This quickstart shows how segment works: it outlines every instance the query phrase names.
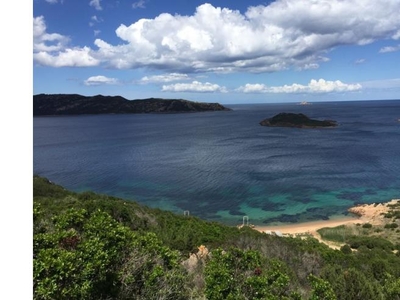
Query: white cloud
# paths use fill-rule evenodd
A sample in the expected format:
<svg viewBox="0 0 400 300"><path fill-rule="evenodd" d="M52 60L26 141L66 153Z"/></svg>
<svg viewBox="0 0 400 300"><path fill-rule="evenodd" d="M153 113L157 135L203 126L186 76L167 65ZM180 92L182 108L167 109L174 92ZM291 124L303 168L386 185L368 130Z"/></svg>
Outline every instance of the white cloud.
<svg viewBox="0 0 400 300"><path fill-rule="evenodd" d="M183 16L164 13L152 19L141 19L130 25L120 25L115 31L120 41L114 45L102 39L97 39L93 42L98 49L88 51L89 55L99 63L109 68L125 69L146 67L152 69L178 73L207 72L229 73L234 72L273 72L290 69L316 69L322 63L328 61L327 54L330 50L343 45L364 45L381 39L400 38L400 19L398 15L400 8L400 1L386 0L303 0L276 0L270 4L250 7L245 13L227 8L215 7L208 3L198 6L194 14ZM52 56L53 65L61 65L57 60L63 58L60 54L46 52L47 56ZM100 8L100 0L91 0L91 5Z"/></svg>
<svg viewBox="0 0 400 300"><path fill-rule="evenodd" d="M307 63L309 64L305 64L302 68L301 66L300 69L307 70L313 69L317 69L319 68L319 64L315 63Z"/></svg>
<svg viewBox="0 0 400 300"><path fill-rule="evenodd" d="M132 6L133 9L140 8L145 8L145 3L147 2L143 0L139 0L139 1L133 3Z"/></svg>
<svg viewBox="0 0 400 300"><path fill-rule="evenodd" d="M348 84L344 83L339 80L333 81L327 81L323 79L316 80L312 79L308 85L303 85L295 83L291 85L277 86L273 86L269 87L264 84L247 84L238 88L237 91L248 93L324 93L343 92L356 91L362 88L361 84Z"/></svg>
<svg viewBox="0 0 400 300"><path fill-rule="evenodd" d="M56 33L47 33L44 17L40 16L33 19L33 60L37 63L44 66L59 67L73 67L96 66L101 62L93 56L93 52L89 47L77 48L79 47L71 48L67 48L69 38Z"/></svg>
<svg viewBox="0 0 400 300"><path fill-rule="evenodd" d="M249 84L249 83L244 86L239 87L237 90L238 91L246 93L267 93L268 91L268 87L264 84L257 84L259 83L253 84Z"/></svg>
<svg viewBox="0 0 400 300"><path fill-rule="evenodd" d="M54 4L58 2L58 0L45 0L47 3Z"/></svg>
<svg viewBox="0 0 400 300"><path fill-rule="evenodd" d="M141 19L130 25L121 25L116 31L117 36L124 42L114 46L102 40L96 40L95 44L99 47L99 55L113 68L133 68L145 66L182 72L198 71L227 72L243 71L260 72L272 72L294 67L302 69L315 68L326 59L326 53L337 46L346 45L364 45L380 39L391 38L398 33L400 25L398 14L400 10L400 1L384 0L379 1L369 0L333 0L329 1L321 0L300 1L296 0L278 0L266 6L262 5L251 7L243 14L236 10L217 7L207 3L198 7L193 15L185 16L164 13L153 19Z"/></svg>
<svg viewBox="0 0 400 300"><path fill-rule="evenodd" d="M392 35L392 39L396 40L400 39L400 28L396 33Z"/></svg>
<svg viewBox="0 0 400 300"><path fill-rule="evenodd" d="M99 85L104 85L106 84L111 85L118 84L118 80L115 78L110 78L100 75L98 76L94 76L90 77L84 81L84 84L88 86Z"/></svg>
<svg viewBox="0 0 400 300"><path fill-rule="evenodd" d="M103 21L103 20L95 15L94 14L91 18L91 20L93 21L89 22L89 26L93 26L96 24L94 23L99 23Z"/></svg>
<svg viewBox="0 0 400 300"><path fill-rule="evenodd" d="M69 42L69 38L56 33L50 34L46 32L46 26L43 15L38 17L33 18L33 48L34 52L37 51L43 51L47 52L54 51L58 51L64 48L67 43Z"/></svg>
<svg viewBox="0 0 400 300"><path fill-rule="evenodd" d="M94 7L97 10L102 10L101 3L100 5L101 0L91 0L89 4L89 5Z"/></svg>
<svg viewBox="0 0 400 300"><path fill-rule="evenodd" d="M360 59L359 59L354 62L356 64L362 64L366 62L366 59L362 59L364 58Z"/></svg>
<svg viewBox="0 0 400 300"><path fill-rule="evenodd" d="M150 76L146 76L142 78L141 77L140 83L146 84L149 83L164 83L168 82L186 80L190 80L190 78L187 74L175 73L171 73L167 74L157 75Z"/></svg>
<svg viewBox="0 0 400 300"><path fill-rule="evenodd" d="M208 82L204 83L198 82L199 81L194 81L191 83L179 83L168 85L163 85L162 87L162 91L177 92L220 92L224 93L227 92L226 88L217 84L213 84Z"/></svg>
<svg viewBox="0 0 400 300"><path fill-rule="evenodd" d="M95 66L99 64L98 60L97 60L90 54L91 50L87 47L83 47L85 48L80 48L66 49L62 52L60 52L55 56L52 55L44 51L41 51L33 54L34 61L35 61L41 65L55 67L80 67Z"/></svg>
<svg viewBox="0 0 400 300"><path fill-rule="evenodd" d="M379 50L379 53L384 53L393 52L400 51L400 44L396 46L390 46L384 47Z"/></svg>

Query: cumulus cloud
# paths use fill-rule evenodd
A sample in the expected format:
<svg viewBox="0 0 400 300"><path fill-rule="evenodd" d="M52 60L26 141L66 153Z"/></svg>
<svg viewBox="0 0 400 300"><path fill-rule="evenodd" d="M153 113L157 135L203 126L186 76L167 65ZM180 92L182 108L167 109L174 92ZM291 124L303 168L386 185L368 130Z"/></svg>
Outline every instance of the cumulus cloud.
<svg viewBox="0 0 400 300"><path fill-rule="evenodd" d="M220 92L224 93L227 92L226 88L217 84L213 84L208 82L204 83L198 81L194 81L190 83L179 83L168 85L163 85L162 87L162 91L169 92Z"/></svg>
<svg viewBox="0 0 400 300"><path fill-rule="evenodd" d="M118 80L115 78L109 78L105 76L100 75L98 76L94 76L90 77L84 81L84 84L88 86L103 85L111 85L118 84Z"/></svg>
<svg viewBox="0 0 400 300"><path fill-rule="evenodd" d="M38 63L45 66L60 67L81 67L94 66L98 65L98 61L90 55L91 50L87 47L82 48L78 48L66 49L65 51L61 52L56 56L54 56L46 52L41 51L33 54L34 60Z"/></svg>
<svg viewBox="0 0 400 300"><path fill-rule="evenodd" d="M101 0L91 0L89 4L89 5L94 7L97 10L102 10L101 3L100 5Z"/></svg>
<svg viewBox="0 0 400 300"><path fill-rule="evenodd" d="M115 46L99 39L94 42L99 48L99 54L113 68L133 68L147 66L154 68L188 72L192 71L233 72L237 71L270 72L282 70L294 67L305 69L318 67L318 63L325 60L326 52L340 45L364 45L379 39L391 38L397 34L400 26L398 15L400 8L400 2L388 0L377 1L369 0L334 0L330 1L314 0L305 1L291 0L278 0L268 5L262 5L251 7L244 13L226 8L216 7L207 3L199 6L193 15L185 16L163 13L153 19L141 19L130 25L122 25L115 30L117 35L124 43Z"/></svg>
<svg viewBox="0 0 400 300"><path fill-rule="evenodd" d="M316 80L312 79L308 85L303 85L295 83L291 85L275 86L270 87L264 84L247 84L238 88L237 91L248 93L324 93L343 92L356 91L362 88L361 84L348 84L344 83L339 80L333 81L329 81L322 79Z"/></svg>
<svg viewBox="0 0 400 300"><path fill-rule="evenodd" d="M46 32L46 26L43 15L38 17L33 18L33 48L34 52L37 51L43 51L47 52L54 51L58 51L64 48L67 43L69 42L69 38L56 33L50 33L52 34Z"/></svg>
<svg viewBox="0 0 400 300"><path fill-rule="evenodd" d="M68 37L55 33L47 33L46 25L43 16L33 18L33 58L35 62L43 66L60 67L71 67L96 66L101 62L93 56L93 51L88 47L78 48L80 47L66 48L69 41Z"/></svg>
<svg viewBox="0 0 400 300"><path fill-rule="evenodd" d="M189 80L190 78L187 74L175 73L171 73L167 74L157 75L150 76L146 76L142 78L141 77L140 83L146 84L149 83L164 83L168 82L185 80Z"/></svg>
<svg viewBox="0 0 400 300"><path fill-rule="evenodd" d="M400 44L396 46L390 46L384 47L379 50L379 53L384 53L393 52L400 51Z"/></svg>
<svg viewBox="0 0 400 300"><path fill-rule="evenodd" d="M329 0L277 0L267 5L250 6L245 13L227 8L216 7L208 3L198 6L192 15L174 15L163 13L154 18L141 19L129 25L122 24L114 31L120 40L116 45L101 39L95 39L94 43L97 48L89 53L107 68L125 69L146 67L152 69L181 73L200 72L217 72L221 73L240 72L272 72L289 69L314 69L327 60L327 53L334 48L343 45L364 45L382 39L393 39L400 38L400 19L398 15L400 8L400 1L386 0ZM90 5L101 8L100 1L91 0ZM56 60L58 56L54 54L49 54Z"/></svg>

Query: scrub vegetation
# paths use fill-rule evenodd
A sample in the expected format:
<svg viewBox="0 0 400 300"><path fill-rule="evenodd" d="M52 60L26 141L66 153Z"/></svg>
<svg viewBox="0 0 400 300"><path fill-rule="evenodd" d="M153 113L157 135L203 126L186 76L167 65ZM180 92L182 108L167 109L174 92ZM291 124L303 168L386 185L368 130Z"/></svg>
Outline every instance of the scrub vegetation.
<svg viewBox="0 0 400 300"><path fill-rule="evenodd" d="M400 264L399 245L381 237L357 235L355 239L346 231L345 245L339 250L334 250L312 238L281 237L264 234L248 227L238 228L201 220L192 216L185 216L147 207L134 202L89 192L77 193L69 191L45 178L34 176L33 185L33 285L34 299L233 299L387 299L393 300L400 299ZM342 232L336 232L337 240L343 236ZM360 230L373 230L373 228L360 228Z"/></svg>

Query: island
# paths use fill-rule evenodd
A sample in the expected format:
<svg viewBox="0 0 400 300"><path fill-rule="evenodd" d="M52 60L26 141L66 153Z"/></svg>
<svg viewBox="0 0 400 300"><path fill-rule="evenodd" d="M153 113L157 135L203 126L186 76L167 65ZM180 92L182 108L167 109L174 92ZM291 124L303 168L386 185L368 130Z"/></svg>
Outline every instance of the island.
<svg viewBox="0 0 400 300"><path fill-rule="evenodd" d="M260 122L260 125L264 126L277 127L284 127L307 128L323 128L336 127L338 122L331 120L323 120L323 121L311 119L305 115L301 113L280 113L271 118L265 119Z"/></svg>
<svg viewBox="0 0 400 300"><path fill-rule="evenodd" d="M77 94L38 94L33 96L33 116L54 115L70 115L93 114L122 114L145 113L185 113L194 112L217 111L229 111L230 109L218 103L211 103L197 102L180 99L169 99L153 98L133 100L128 100L120 96L105 96L101 95L89 96L85 96Z"/></svg>

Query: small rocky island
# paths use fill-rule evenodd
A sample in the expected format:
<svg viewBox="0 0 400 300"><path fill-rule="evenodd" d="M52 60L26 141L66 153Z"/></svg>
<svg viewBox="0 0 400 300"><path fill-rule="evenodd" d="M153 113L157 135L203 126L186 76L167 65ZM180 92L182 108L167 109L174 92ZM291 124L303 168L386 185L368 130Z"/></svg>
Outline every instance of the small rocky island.
<svg viewBox="0 0 400 300"><path fill-rule="evenodd" d="M33 116L48 115L69 115L92 114L121 114L144 113L185 113L194 112L217 111L227 111L231 109L225 107L218 103L211 103L197 102L180 99L169 99L153 98L134 100L128 100L120 96L105 96L101 95L91 96L85 96L77 94L38 94L33 96Z"/></svg>
<svg viewBox="0 0 400 300"><path fill-rule="evenodd" d="M323 121L311 119L305 115L301 113L280 113L269 119L262 120L259 124L263 126L278 127L284 127L307 128L323 128L336 127L338 122L331 120L323 120Z"/></svg>

